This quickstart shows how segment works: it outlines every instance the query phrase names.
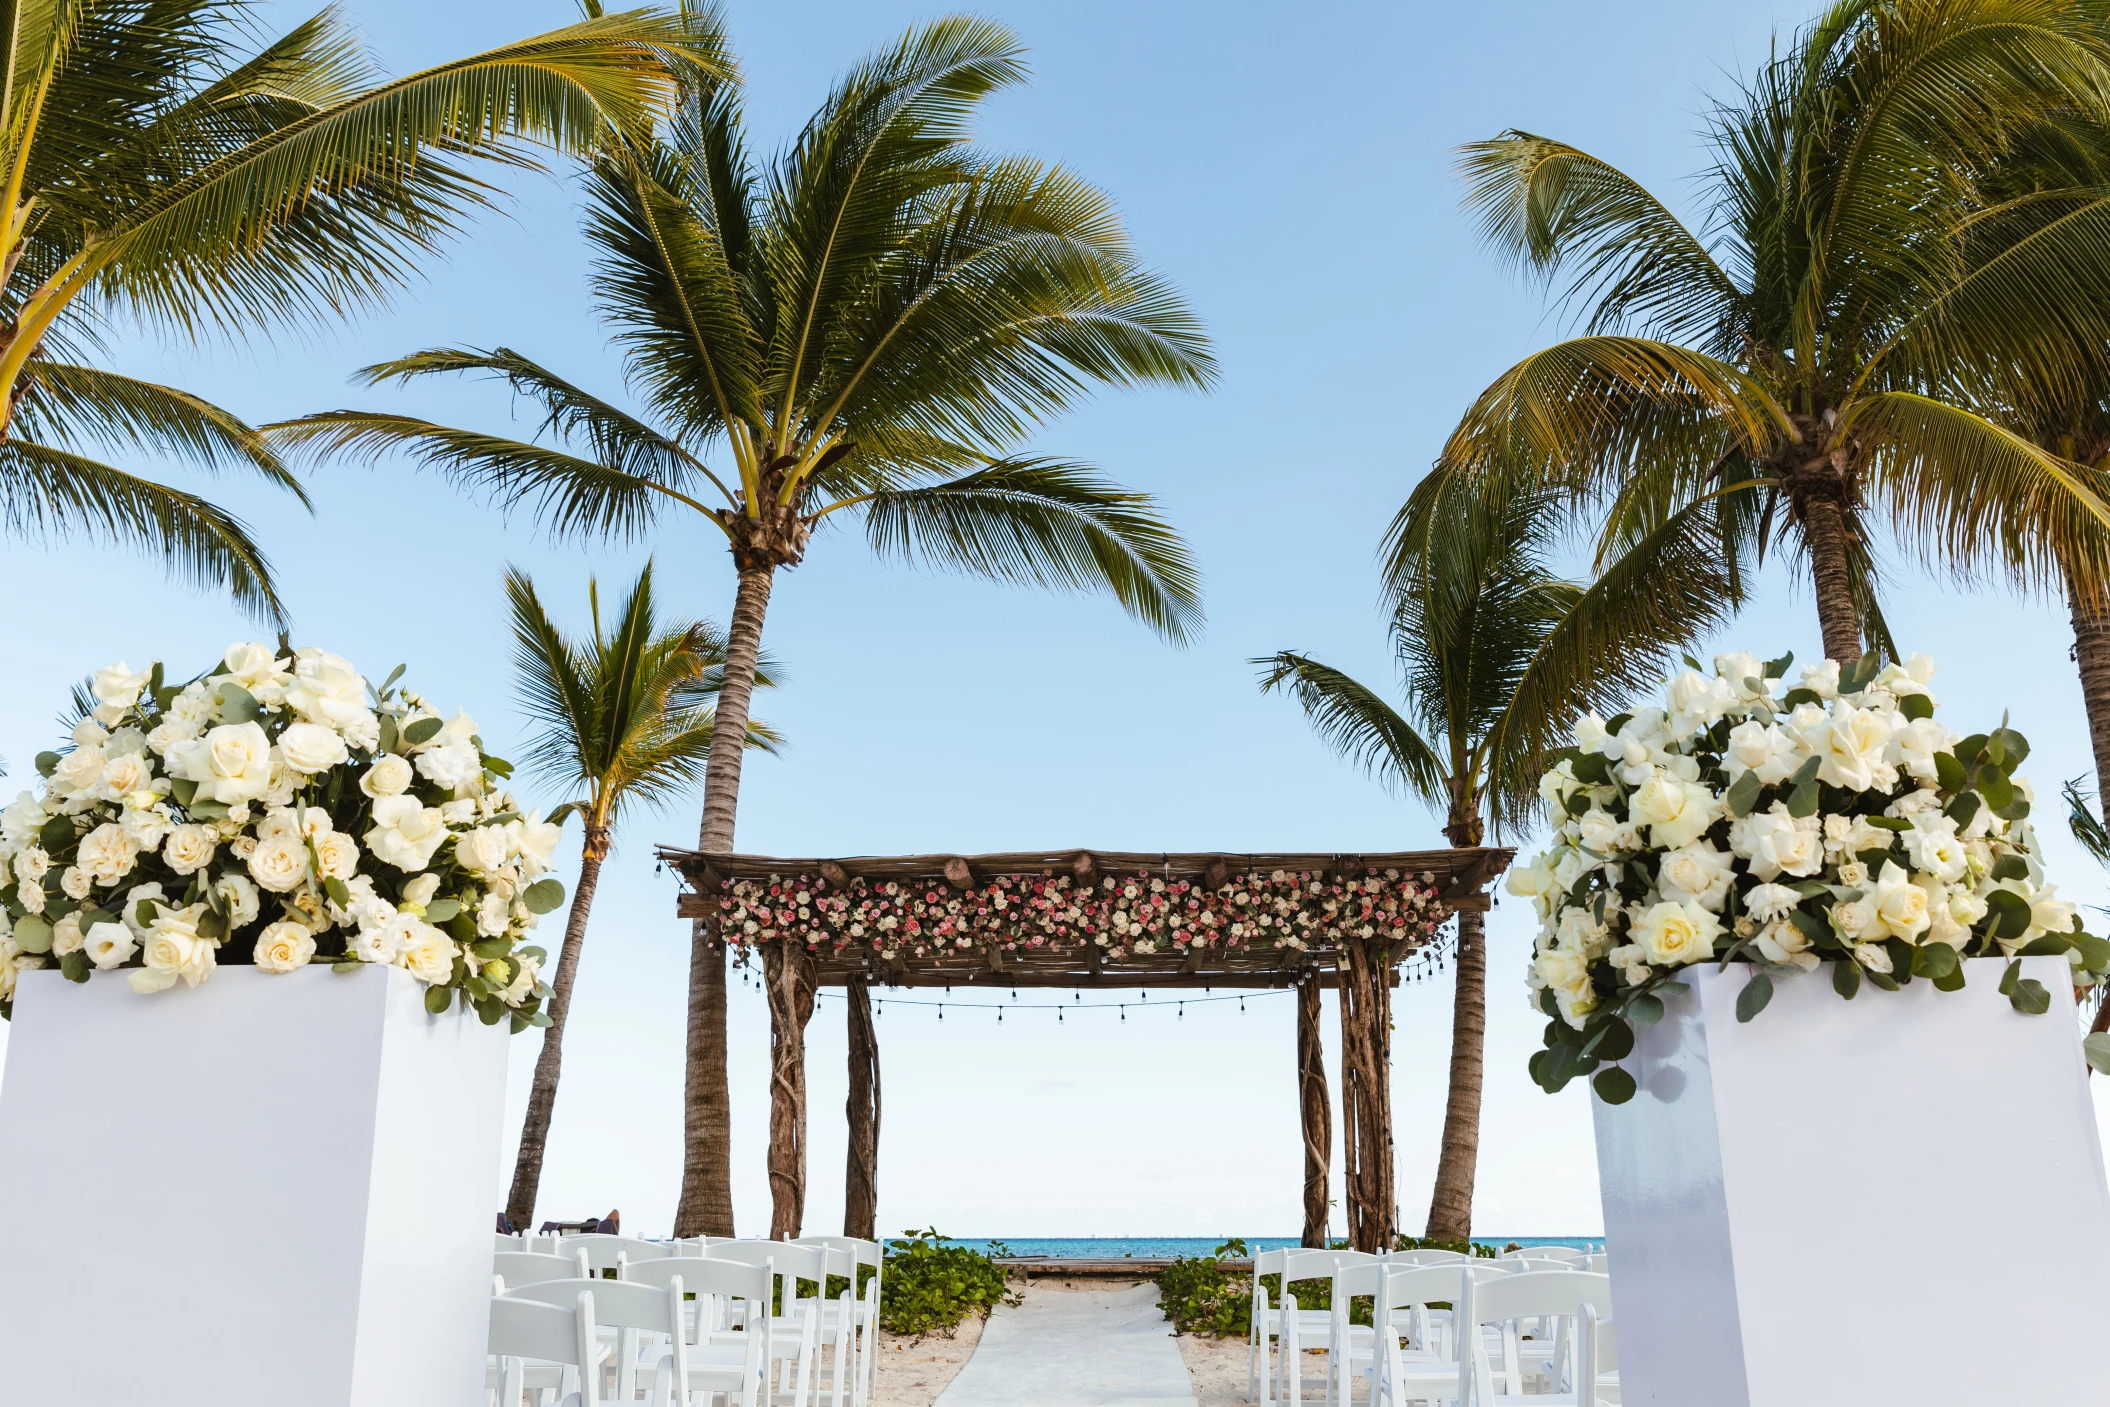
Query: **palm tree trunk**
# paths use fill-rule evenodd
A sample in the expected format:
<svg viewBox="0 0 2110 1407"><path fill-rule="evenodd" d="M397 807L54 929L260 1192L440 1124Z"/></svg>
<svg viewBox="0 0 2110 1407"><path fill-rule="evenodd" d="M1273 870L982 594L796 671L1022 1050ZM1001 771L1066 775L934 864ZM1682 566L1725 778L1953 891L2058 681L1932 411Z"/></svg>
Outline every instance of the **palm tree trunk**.
<svg viewBox="0 0 2110 1407"><path fill-rule="evenodd" d="M1812 493L1802 502L1803 524L1811 562L1813 584L1826 656L1843 667L1853 665L1862 653L1860 622L1852 595L1847 536L1839 501L1822 493Z"/></svg>
<svg viewBox="0 0 2110 1407"><path fill-rule="evenodd" d="M561 1048L578 961L606 848L605 832L589 830L547 1010L550 1019L537 1062L513 1180L506 1207L506 1217L516 1231L530 1231L562 1061Z"/></svg>
<svg viewBox="0 0 2110 1407"><path fill-rule="evenodd" d="M2096 791L2099 798L2110 797L2110 601L2086 602L2080 595L2071 595L2070 610L2075 642L2074 656L2077 663L2097 775Z"/></svg>
<svg viewBox="0 0 2110 1407"><path fill-rule="evenodd" d="M1447 1106L1438 1168L1425 1235L1432 1239L1463 1240L1470 1238L1472 1200L1476 1174L1478 1127L1482 1098L1486 1017L1485 984L1487 965L1483 918L1477 910L1458 912L1456 983Z"/></svg>
<svg viewBox="0 0 2110 1407"><path fill-rule="evenodd" d="M702 919L693 925L685 1091L685 1151L682 1185L675 1220L676 1236L735 1235L730 1192L730 1109L727 1058L725 947ZM762 630L773 583L771 568L741 570L727 641L723 682L714 709L714 734L706 775L699 849L709 854L732 852L739 781Z"/></svg>

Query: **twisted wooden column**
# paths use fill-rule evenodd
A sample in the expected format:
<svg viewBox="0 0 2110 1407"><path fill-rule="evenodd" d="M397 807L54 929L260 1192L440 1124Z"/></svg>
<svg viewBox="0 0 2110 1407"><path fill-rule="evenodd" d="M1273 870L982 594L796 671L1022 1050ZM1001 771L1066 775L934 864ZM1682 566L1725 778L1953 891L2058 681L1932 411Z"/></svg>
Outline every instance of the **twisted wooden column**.
<svg viewBox="0 0 2110 1407"><path fill-rule="evenodd" d="M1350 1244L1357 1251L1374 1252L1392 1247L1396 1222L1389 1078L1390 1017L1389 963L1360 942L1350 941L1342 947L1339 979L1343 1051L1342 1055L1344 1171Z"/></svg>
<svg viewBox="0 0 2110 1407"><path fill-rule="evenodd" d="M804 1036L815 1002L815 970L811 955L798 945L781 941L763 945L764 988L771 1016L772 1058L768 1172L772 1201L771 1240L793 1239L801 1234L806 1177L807 1105Z"/></svg>
<svg viewBox="0 0 2110 1407"><path fill-rule="evenodd" d="M1329 1236L1329 1191L1332 1123L1321 1036L1321 979L1317 972L1307 972L1298 982L1297 1052L1304 1159L1304 1224L1302 1244L1307 1247L1325 1248Z"/></svg>
<svg viewBox="0 0 2110 1407"><path fill-rule="evenodd" d="M847 1103L848 1143L846 1163L844 1235L871 1240L876 1239L876 1169L881 1117L881 1093L879 1057L869 991L863 978L850 978L846 984L848 1015L848 1057L849 1091Z"/></svg>

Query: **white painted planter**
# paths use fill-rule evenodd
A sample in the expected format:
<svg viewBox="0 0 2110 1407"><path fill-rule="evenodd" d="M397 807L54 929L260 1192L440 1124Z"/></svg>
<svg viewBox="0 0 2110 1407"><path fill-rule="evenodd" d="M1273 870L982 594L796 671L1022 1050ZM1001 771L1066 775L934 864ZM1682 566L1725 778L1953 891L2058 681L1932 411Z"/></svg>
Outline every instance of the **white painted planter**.
<svg viewBox="0 0 2110 1407"><path fill-rule="evenodd" d="M1921 979L1892 994L1865 986L1851 1003L1832 991L1828 970L1779 979L1770 1006L1743 1025L1733 1007L1750 969L1692 969L1693 993L1669 1000L1663 1022L1642 1030L1629 1062L1640 1092L1621 1107L1592 1098L1624 1402L1659 1407L1792 1407L2100 1402L2110 1393L2097 1343L2110 1316L2110 1198L2064 958L2026 958L2024 971L2053 992L2047 1015L2022 1016L1999 993L2000 959L1969 960L1966 989L1943 994Z"/></svg>
<svg viewBox="0 0 2110 1407"><path fill-rule="evenodd" d="M168 1404L175 1407L471 1407L481 1403L508 1028L482 1026L472 1014L428 1015L419 984L402 970L375 966L340 975L320 966L281 976L230 966L200 985L142 997L110 973L73 986L49 969L22 975L0 1091L0 1403Z"/></svg>

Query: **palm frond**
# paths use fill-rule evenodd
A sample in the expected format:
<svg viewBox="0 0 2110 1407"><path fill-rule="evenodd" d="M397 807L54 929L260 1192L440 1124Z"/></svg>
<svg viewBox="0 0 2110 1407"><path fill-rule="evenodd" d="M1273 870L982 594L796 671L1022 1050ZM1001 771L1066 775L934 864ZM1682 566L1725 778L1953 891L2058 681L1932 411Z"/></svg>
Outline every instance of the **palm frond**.
<svg viewBox="0 0 2110 1407"><path fill-rule="evenodd" d="M288 620L264 554L240 519L195 495L139 477L81 455L18 438L0 441L0 521L11 536L46 542L81 537L137 547L164 559L172 576L198 587L226 591L245 611L268 624L283 627Z"/></svg>
<svg viewBox="0 0 2110 1407"><path fill-rule="evenodd" d="M1322 740L1351 764L1393 786L1401 787L1440 811L1448 809L1450 777L1438 752L1402 717L1371 690L1344 673L1300 653L1285 651L1248 661L1261 669L1261 692L1287 691L1296 699Z"/></svg>
<svg viewBox="0 0 2110 1407"><path fill-rule="evenodd" d="M25 365L13 429L34 440L133 448L171 455L207 471L238 466L293 494L305 506L313 507L298 479L286 470L261 434L229 412L188 392L94 368L36 359Z"/></svg>
<svg viewBox="0 0 2110 1407"><path fill-rule="evenodd" d="M2095 812L2083 778L2074 778L2063 783L2062 794L2069 806L2068 826L2071 836L2080 847L2100 864L2110 868L2110 832Z"/></svg>
<svg viewBox="0 0 2110 1407"><path fill-rule="evenodd" d="M874 551L1006 581L1067 589L1108 591L1130 614L1177 645L1193 640L1201 625L1200 574L1179 537L1157 512L1151 496L1117 487L1086 467L1045 459L1004 461L941 484L875 493L861 505Z"/></svg>

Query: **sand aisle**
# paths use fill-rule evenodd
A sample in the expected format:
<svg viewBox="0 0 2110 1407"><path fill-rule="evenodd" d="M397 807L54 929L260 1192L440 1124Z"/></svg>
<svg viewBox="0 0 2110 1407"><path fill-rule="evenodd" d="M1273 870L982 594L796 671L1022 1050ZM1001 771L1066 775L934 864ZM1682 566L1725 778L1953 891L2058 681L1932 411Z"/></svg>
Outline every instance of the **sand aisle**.
<svg viewBox="0 0 2110 1407"><path fill-rule="evenodd" d="M1113 1290L1068 1291L1027 1287L1020 1306L999 1306L990 1318L972 1358L937 1399L938 1407L1194 1407L1191 1379L1169 1325L1156 1306L1158 1291L1152 1284Z"/></svg>

